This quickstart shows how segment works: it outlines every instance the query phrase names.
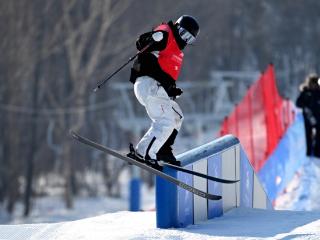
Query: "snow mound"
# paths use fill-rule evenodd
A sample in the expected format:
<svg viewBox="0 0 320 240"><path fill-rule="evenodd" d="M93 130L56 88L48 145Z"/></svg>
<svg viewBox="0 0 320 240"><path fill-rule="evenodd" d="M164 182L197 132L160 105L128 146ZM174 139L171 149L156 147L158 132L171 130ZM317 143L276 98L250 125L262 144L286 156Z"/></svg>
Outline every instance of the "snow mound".
<svg viewBox="0 0 320 240"><path fill-rule="evenodd" d="M320 196L320 184L319 186L320 178L320 159L310 158L297 172L292 180L288 185L283 193L276 199L275 206L276 209L285 210L311 211L320 211L320 204L319 200Z"/></svg>
<svg viewBox="0 0 320 240"><path fill-rule="evenodd" d="M156 229L155 212L120 212L107 214L91 218L68 222L41 224L9 225L0 225L0 239L12 240L21 239L28 239L32 240L45 239L61 239L65 240L86 239L102 240L111 239L132 239L136 240L143 239L203 239L258 239L264 238L287 239L320 239L320 212L280 211L238 208L227 213L222 217L218 218L185 228L181 229Z"/></svg>

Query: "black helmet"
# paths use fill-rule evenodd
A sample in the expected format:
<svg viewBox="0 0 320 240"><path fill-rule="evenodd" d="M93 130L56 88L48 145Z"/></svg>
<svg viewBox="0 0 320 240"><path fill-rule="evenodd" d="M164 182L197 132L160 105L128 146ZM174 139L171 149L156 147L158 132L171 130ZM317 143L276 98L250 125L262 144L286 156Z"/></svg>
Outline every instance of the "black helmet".
<svg viewBox="0 0 320 240"><path fill-rule="evenodd" d="M197 23L196 19L191 16L187 15L182 15L175 23L176 26L179 32L179 34L182 40L186 42L188 44L192 44L195 40L200 31L198 21Z"/></svg>

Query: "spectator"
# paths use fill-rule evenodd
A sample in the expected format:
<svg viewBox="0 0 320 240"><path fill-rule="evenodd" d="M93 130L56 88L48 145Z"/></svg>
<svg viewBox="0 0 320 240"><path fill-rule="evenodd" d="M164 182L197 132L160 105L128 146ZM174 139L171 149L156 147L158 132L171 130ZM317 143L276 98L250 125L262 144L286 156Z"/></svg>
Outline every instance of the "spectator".
<svg viewBox="0 0 320 240"><path fill-rule="evenodd" d="M296 106L303 109L303 114L305 126L305 130L307 149L307 156L314 156L320 159L320 79L318 75L314 74L310 74L300 86L300 94L297 99Z"/></svg>

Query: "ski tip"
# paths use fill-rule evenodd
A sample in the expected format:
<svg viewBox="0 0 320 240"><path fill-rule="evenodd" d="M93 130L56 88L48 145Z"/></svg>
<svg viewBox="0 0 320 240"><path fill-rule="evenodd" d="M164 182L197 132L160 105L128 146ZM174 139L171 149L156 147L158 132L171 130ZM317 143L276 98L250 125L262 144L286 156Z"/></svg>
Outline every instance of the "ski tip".
<svg viewBox="0 0 320 240"><path fill-rule="evenodd" d="M227 181L223 183L230 184L234 184L240 182L240 180L225 180Z"/></svg>
<svg viewBox="0 0 320 240"><path fill-rule="evenodd" d="M217 201L222 199L222 196L216 195L212 195L208 196L209 201L210 200Z"/></svg>

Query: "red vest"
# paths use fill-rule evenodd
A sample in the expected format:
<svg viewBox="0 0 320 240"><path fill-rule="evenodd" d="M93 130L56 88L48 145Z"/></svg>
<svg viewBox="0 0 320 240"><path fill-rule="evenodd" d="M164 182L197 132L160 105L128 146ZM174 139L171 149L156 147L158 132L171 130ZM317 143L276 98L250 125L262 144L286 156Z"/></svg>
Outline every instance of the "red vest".
<svg viewBox="0 0 320 240"><path fill-rule="evenodd" d="M174 37L173 33L168 24L162 24L154 29L155 31L159 31L159 30L168 32L168 39L167 44L165 49L159 52L158 62L162 70L168 74L175 80L177 80L179 74L181 69L184 54L183 53L179 48L177 43Z"/></svg>

